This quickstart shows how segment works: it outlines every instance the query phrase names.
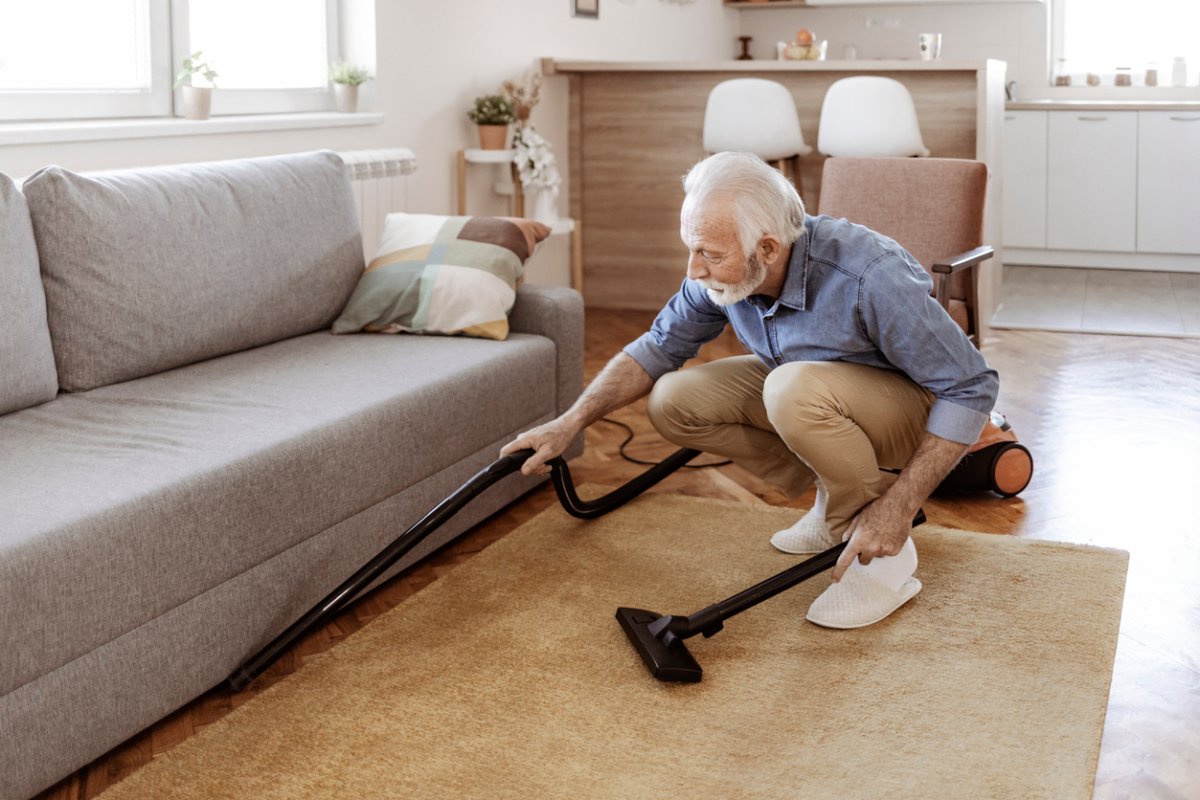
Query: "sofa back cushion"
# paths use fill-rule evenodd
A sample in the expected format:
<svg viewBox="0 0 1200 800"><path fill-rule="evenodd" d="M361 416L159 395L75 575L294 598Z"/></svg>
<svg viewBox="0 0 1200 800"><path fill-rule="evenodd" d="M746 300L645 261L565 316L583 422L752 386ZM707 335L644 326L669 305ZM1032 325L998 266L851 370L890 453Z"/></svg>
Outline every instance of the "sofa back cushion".
<svg viewBox="0 0 1200 800"><path fill-rule="evenodd" d="M46 293L48 318L62 389L77 391L130 379L328 327L344 305L363 270L362 247L352 193L343 162L335 153L325 152L81 175L53 166L31 175L24 185L36 235Z"/></svg>
<svg viewBox="0 0 1200 800"><path fill-rule="evenodd" d="M46 301L38 269L38 255L28 209L23 196L8 176L0 174L0 414L42 403L57 396L58 384L46 314Z"/></svg>

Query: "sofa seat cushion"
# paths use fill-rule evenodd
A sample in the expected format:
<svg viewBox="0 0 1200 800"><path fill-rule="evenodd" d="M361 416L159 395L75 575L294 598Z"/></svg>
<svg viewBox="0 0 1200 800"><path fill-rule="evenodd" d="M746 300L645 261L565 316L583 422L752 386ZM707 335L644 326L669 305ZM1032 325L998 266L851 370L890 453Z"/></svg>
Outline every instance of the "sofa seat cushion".
<svg viewBox="0 0 1200 800"><path fill-rule="evenodd" d="M540 335L514 334L506 341L437 337L336 336L321 332L56 400L0 418L0 494L6 506L0 520L0 630L0 694L10 690L122 634L494 442L555 414L555 346Z"/></svg>

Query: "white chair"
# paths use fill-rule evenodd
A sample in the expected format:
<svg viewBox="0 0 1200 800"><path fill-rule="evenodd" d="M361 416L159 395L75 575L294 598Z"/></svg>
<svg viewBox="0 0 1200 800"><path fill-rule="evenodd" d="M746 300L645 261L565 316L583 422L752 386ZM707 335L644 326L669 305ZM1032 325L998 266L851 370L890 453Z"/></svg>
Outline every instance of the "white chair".
<svg viewBox="0 0 1200 800"><path fill-rule="evenodd" d="M759 78L741 78L723 81L712 89L707 100L703 132L704 149L708 152L737 151L753 153L784 172L783 161L793 163L792 180L799 190L799 157L812 153L812 147L805 143L794 101L788 89L778 82Z"/></svg>
<svg viewBox="0 0 1200 800"><path fill-rule="evenodd" d="M822 107L818 135L818 150L824 155L836 157L929 157L930 151L924 146L912 97L904 85L894 79L876 76L855 76L835 81L827 91Z"/></svg>

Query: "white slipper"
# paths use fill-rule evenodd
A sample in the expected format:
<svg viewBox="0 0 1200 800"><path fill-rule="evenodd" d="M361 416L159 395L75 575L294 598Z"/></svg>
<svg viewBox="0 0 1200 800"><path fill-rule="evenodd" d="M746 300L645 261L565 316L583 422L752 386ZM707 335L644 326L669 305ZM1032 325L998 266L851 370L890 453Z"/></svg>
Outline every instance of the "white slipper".
<svg viewBox="0 0 1200 800"><path fill-rule="evenodd" d="M815 508L806 514L791 527L773 534L770 540L771 545L782 552L792 554L805 554L822 552L838 544L823 517Z"/></svg>
<svg viewBox="0 0 1200 800"><path fill-rule="evenodd" d="M863 569L850 568L843 576L840 582L834 583L812 603L805 618L822 627L849 629L868 626L885 618L917 594L922 588L921 582L914 577L908 578L898 591L894 591L874 578Z"/></svg>

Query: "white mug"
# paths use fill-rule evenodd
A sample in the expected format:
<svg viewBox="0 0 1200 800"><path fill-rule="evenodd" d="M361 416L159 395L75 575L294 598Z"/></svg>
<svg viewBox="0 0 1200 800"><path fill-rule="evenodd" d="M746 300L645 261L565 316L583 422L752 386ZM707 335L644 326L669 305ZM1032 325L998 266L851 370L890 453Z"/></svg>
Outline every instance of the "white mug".
<svg viewBox="0 0 1200 800"><path fill-rule="evenodd" d="M941 51L942 33L920 33L918 37L919 48L921 60L936 60L940 58Z"/></svg>

